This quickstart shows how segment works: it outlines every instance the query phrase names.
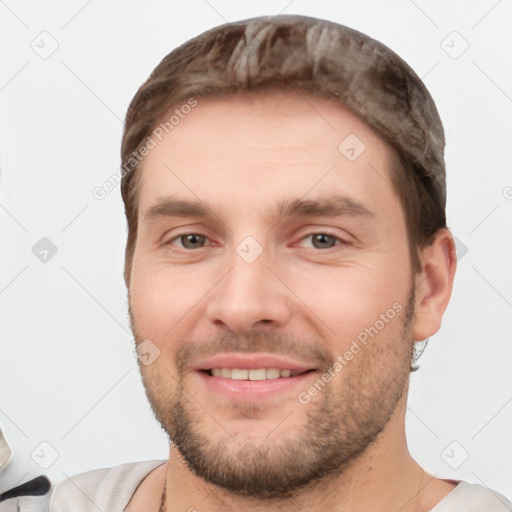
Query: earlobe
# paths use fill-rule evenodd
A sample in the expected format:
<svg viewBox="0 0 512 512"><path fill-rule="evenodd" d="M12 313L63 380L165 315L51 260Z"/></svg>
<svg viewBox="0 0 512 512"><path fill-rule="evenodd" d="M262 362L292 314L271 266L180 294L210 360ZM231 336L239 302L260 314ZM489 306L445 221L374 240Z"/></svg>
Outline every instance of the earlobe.
<svg viewBox="0 0 512 512"><path fill-rule="evenodd" d="M414 328L414 340L419 341L424 340L437 332L441 325L442 317L450 300L457 263L456 249L451 232L445 228L438 231L433 242L422 250L420 255L422 270L416 277L416 310Z"/></svg>

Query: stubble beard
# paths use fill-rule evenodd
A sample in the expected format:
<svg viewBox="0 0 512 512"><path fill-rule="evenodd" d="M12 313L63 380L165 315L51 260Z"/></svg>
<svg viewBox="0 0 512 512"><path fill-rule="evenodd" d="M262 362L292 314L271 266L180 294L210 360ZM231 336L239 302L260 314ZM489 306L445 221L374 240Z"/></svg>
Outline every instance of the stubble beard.
<svg viewBox="0 0 512 512"><path fill-rule="evenodd" d="M180 371L187 359L184 355L177 364L178 372L174 375L162 368L139 365L147 396L155 416L192 472L206 481L236 495L263 500L287 499L299 489L312 486L340 474L360 457L375 440L389 422L407 386L414 343L412 332L415 296L412 288L402 320L398 316L391 322L402 321L402 327L394 339L384 332L369 342L339 374L307 405L290 404L290 409L307 407L306 420L294 435L286 437L286 421L292 427L296 425L295 414L290 414L275 433L262 440L244 439L243 433L233 437L210 418L206 419L219 433L212 434L205 423L208 407L198 403L183 384ZM257 346L264 339L263 348L280 346L270 333L236 336L238 350ZM240 418L256 419L265 412L265 407L252 403L232 404L230 411ZM318 354L327 365L318 374L318 378L334 364L335 358L318 348ZM217 346L234 348L234 336L217 338ZM136 331L132 316L132 327L138 344L143 338ZM299 340L288 339L289 346L300 345ZM290 412L283 409L283 417Z"/></svg>

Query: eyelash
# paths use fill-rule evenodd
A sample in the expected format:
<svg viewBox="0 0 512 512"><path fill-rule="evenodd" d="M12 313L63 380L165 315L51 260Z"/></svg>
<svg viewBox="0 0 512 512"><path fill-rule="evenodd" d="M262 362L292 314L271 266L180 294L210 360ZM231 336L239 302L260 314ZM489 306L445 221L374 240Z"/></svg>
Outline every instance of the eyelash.
<svg viewBox="0 0 512 512"><path fill-rule="evenodd" d="M313 247L310 248L315 249L324 252L328 252L332 250L341 245L347 245L350 243L335 235L328 232L321 231L310 233L300 239L302 241L308 238L312 237L316 235L324 235L331 238L335 239L336 243L333 247L329 247L324 249L320 249ZM173 245L173 241L174 242L183 238L187 236L195 236L204 238L208 240L207 236L200 233L192 232L185 233L179 234L171 239L164 244L167 245ZM201 249L205 246L194 249L188 249L184 247L179 247L187 252Z"/></svg>

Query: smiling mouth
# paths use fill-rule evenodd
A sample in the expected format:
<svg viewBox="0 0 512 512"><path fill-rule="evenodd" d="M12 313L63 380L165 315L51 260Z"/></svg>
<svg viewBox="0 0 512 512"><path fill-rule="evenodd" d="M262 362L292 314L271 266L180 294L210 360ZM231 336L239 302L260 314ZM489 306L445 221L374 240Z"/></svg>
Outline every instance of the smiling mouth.
<svg viewBox="0 0 512 512"><path fill-rule="evenodd" d="M296 370L273 368L243 369L244 368L214 368L209 370L201 370L205 373L213 377L217 377L227 379L243 381L259 381L293 377L314 371L315 370Z"/></svg>

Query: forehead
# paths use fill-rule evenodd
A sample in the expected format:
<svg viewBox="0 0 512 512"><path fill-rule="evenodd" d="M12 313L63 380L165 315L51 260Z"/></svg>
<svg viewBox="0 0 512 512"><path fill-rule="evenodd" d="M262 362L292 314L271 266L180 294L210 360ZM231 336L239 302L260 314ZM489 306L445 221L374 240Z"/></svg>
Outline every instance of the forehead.
<svg viewBox="0 0 512 512"><path fill-rule="evenodd" d="M308 199L343 194L363 202L371 202L376 210L389 208L389 203L397 200L391 182L389 163L392 151L388 144L363 121L347 108L335 102L304 93L260 92L227 97L197 98L197 105L156 138L154 146L141 162L138 192L140 213L152 206L161 197L170 195L202 201L214 207L230 208L275 209L276 203L307 196Z"/></svg>

